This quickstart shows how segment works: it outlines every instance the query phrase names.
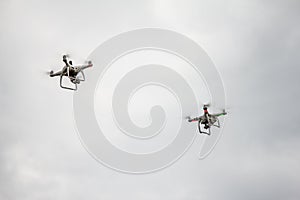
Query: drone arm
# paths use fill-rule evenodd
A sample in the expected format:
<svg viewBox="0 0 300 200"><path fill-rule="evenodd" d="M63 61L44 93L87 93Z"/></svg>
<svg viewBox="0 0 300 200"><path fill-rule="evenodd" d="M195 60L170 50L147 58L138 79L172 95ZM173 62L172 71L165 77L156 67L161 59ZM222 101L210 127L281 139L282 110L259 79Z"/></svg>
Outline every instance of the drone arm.
<svg viewBox="0 0 300 200"><path fill-rule="evenodd" d="M218 117L221 116L226 115L228 113L224 112L222 113L214 114L212 115Z"/></svg>
<svg viewBox="0 0 300 200"><path fill-rule="evenodd" d="M58 71L58 72L50 74L50 77L58 76L62 75L63 72L62 71Z"/></svg>
<svg viewBox="0 0 300 200"><path fill-rule="evenodd" d="M197 118L192 118L194 119L190 118L188 119L188 123L189 122L201 121L199 117L195 117Z"/></svg>
<svg viewBox="0 0 300 200"><path fill-rule="evenodd" d="M65 66L69 66L68 62L67 61L67 56L65 54L63 57L63 62L67 65Z"/></svg>
<svg viewBox="0 0 300 200"><path fill-rule="evenodd" d="M77 66L76 67L81 71L85 69L93 66L93 65L90 61L90 63L85 65Z"/></svg>

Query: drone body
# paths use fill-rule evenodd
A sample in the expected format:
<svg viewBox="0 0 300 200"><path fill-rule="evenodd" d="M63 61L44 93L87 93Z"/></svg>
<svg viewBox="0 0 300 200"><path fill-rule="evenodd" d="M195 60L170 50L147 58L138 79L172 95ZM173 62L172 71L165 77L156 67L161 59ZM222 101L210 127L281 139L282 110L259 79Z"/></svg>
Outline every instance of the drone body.
<svg viewBox="0 0 300 200"><path fill-rule="evenodd" d="M88 63L84 65L76 66L74 66L73 67L71 59L68 63L67 58L67 57L65 54L63 57L63 61L65 64L65 65L62 70L55 73L52 70L50 73L50 77L60 76L60 87L64 89L75 90L77 90L77 85L80 84L81 81L85 81L85 76L83 70L87 68L92 67L93 65L91 61L88 61ZM63 77L65 77L69 78L70 82L74 83L74 87L67 87L62 84ZM77 75L81 74L82 76L82 78L81 78Z"/></svg>
<svg viewBox="0 0 300 200"><path fill-rule="evenodd" d="M204 113L203 115L192 119L189 116L188 118L188 122L198 122L198 127L199 133L201 133L209 135L211 134L211 130L210 130L212 126L214 126L218 128L220 128L220 123L218 117L224 115L228 114L226 113L224 109L223 112L215 114L210 114L208 111L208 105L204 105L203 108ZM202 128L201 129L201 124L205 130L204 132Z"/></svg>

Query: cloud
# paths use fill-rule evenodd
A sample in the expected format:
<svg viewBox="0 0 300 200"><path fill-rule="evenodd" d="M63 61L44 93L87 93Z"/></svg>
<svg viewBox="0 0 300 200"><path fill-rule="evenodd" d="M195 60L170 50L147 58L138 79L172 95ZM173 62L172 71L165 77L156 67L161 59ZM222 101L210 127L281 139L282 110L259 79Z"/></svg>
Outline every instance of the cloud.
<svg viewBox="0 0 300 200"><path fill-rule="evenodd" d="M0 122L0 199L7 199L121 199L226 199L299 199L300 194L296 187L300 185L299 166L299 112L299 58L298 53L300 49L299 6L299 1L244 1L230 0L220 4L216 1L209 2L199 1L167 1L157 7L150 1L107 2L101 1L94 1L83 3L68 1L52 1L47 3L12 1L4 1L0 3L0 39L1 43L0 54L2 76L0 80ZM59 90L57 80L50 79L42 73L50 68L59 69L61 65L61 54L71 50L84 58L99 44L114 35L124 31L149 26L170 28L187 35L201 44L219 68L226 88L228 103L232 108L229 114L223 137L213 153L206 160L198 161L196 155L199 148L197 141L184 157L171 167L157 173L138 176L123 174L110 170L93 160L81 145L75 130L72 113L72 93Z"/></svg>

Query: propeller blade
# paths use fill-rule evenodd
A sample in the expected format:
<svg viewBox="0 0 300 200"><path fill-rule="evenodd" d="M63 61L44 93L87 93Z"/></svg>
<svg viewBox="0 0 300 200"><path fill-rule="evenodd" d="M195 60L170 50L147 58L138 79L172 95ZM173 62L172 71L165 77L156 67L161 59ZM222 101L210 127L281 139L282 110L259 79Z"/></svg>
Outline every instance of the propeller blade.
<svg viewBox="0 0 300 200"><path fill-rule="evenodd" d="M210 107L211 105L211 103L206 103L208 104L204 104L203 106Z"/></svg>
<svg viewBox="0 0 300 200"><path fill-rule="evenodd" d="M73 53L66 53L61 55L63 56L65 55L68 59L73 61L73 64L76 64L74 65L79 64L77 65L86 64L92 64L90 60L88 60L85 58L84 58L77 53L75 52L71 52Z"/></svg>
<svg viewBox="0 0 300 200"><path fill-rule="evenodd" d="M67 54L63 54L68 58L70 58L71 57L69 53Z"/></svg>
<svg viewBox="0 0 300 200"><path fill-rule="evenodd" d="M53 70L42 70L39 72L45 75L49 75L54 72L53 71Z"/></svg>
<svg viewBox="0 0 300 200"><path fill-rule="evenodd" d="M201 103L199 104L203 106L201 107L210 107L211 105L211 103Z"/></svg>

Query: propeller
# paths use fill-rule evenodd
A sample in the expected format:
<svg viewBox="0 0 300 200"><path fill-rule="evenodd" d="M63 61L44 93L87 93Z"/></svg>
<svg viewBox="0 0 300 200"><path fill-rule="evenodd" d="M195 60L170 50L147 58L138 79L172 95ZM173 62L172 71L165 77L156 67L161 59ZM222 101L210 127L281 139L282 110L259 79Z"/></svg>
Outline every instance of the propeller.
<svg viewBox="0 0 300 200"><path fill-rule="evenodd" d="M91 61L81 57L81 56L78 55L74 53L70 54L72 53L65 53L67 54L63 54L63 56L67 56L65 57L72 60L75 60L75 63L78 64L89 64L93 63ZM74 65L74 61L73 62Z"/></svg>
<svg viewBox="0 0 300 200"><path fill-rule="evenodd" d="M203 104L203 106L210 107L211 105L211 103L205 103L207 104Z"/></svg>
<svg viewBox="0 0 300 200"><path fill-rule="evenodd" d="M49 75L55 72L52 71L54 70L49 70L51 71L44 71L45 76L46 75Z"/></svg>
<svg viewBox="0 0 300 200"><path fill-rule="evenodd" d="M227 111L224 109L222 109L222 113L227 114Z"/></svg>
<svg viewBox="0 0 300 200"><path fill-rule="evenodd" d="M54 71L50 69L46 70L48 69L40 69L38 73L44 75L42 76L47 75L48 76L52 73L54 73Z"/></svg>
<svg viewBox="0 0 300 200"><path fill-rule="evenodd" d="M92 64L92 61L91 60L87 60L86 59L85 64L90 64L88 65Z"/></svg>
<svg viewBox="0 0 300 200"><path fill-rule="evenodd" d="M226 105L226 108L225 108L220 109L222 108L217 108L215 109L222 111L220 112L224 113L228 114L230 112L231 108L228 108Z"/></svg>
<svg viewBox="0 0 300 200"><path fill-rule="evenodd" d="M229 109L230 111L230 106L228 109L228 106L224 106L227 108L221 108L217 106L213 105L209 102L207 103L202 104L201 102L203 108L204 107L208 107L206 108L210 107L214 108L212 109L218 110L222 112L227 114L228 112Z"/></svg>
<svg viewBox="0 0 300 200"><path fill-rule="evenodd" d="M211 107L211 103L203 103L205 104L199 103L202 104L202 108L205 109L203 108L207 108Z"/></svg>

